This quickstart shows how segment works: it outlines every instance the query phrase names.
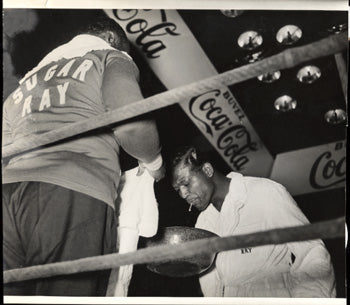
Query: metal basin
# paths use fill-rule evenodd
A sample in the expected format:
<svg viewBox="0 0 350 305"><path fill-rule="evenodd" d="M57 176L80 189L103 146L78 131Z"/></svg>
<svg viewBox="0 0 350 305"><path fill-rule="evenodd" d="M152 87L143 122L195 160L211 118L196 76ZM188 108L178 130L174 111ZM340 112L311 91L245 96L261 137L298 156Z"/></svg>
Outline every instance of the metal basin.
<svg viewBox="0 0 350 305"><path fill-rule="evenodd" d="M172 277L184 277L191 276L202 273L212 265L216 254L210 254L204 253L202 254L197 254L191 257L175 260L163 263L154 263L146 265L148 269L155 273ZM191 227L174 226L172 227L168 227L161 229L159 233L153 238L148 240L146 243L147 247L163 245L174 245L199 239L206 238L216 237L217 235L211 232L204 230Z"/></svg>

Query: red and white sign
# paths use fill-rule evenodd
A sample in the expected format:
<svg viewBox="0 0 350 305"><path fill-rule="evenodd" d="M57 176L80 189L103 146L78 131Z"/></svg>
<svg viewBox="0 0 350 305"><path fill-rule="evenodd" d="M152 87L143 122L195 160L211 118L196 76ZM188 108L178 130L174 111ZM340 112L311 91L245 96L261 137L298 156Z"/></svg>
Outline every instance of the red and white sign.
<svg viewBox="0 0 350 305"><path fill-rule="evenodd" d="M215 68L181 17L176 10L139 10L135 9L125 10L105 10L106 14L120 24L126 32L130 41L139 49L157 76L168 89L172 89L184 85L218 74ZM263 176L265 177L269 175L274 160L260 139L240 106L228 88L224 86L180 102L181 107L233 170L248 175Z"/></svg>
<svg viewBox="0 0 350 305"><path fill-rule="evenodd" d="M270 178L284 185L292 195L297 195L343 187L345 186L346 172L346 159L345 142L342 141L289 152L278 154L275 161Z"/></svg>

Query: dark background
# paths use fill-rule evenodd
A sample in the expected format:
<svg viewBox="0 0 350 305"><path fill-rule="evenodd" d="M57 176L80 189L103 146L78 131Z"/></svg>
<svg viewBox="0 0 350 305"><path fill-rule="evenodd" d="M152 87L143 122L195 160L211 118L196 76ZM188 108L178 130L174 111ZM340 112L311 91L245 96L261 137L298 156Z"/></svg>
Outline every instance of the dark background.
<svg viewBox="0 0 350 305"><path fill-rule="evenodd" d="M345 139L345 124L331 125L324 120L325 111L336 108L345 109L345 100L333 55L306 63L316 65L321 69L322 77L313 84L307 85L297 81L296 74L301 66L282 71L281 79L270 85L254 79L229 87L241 106L268 150L274 157L279 153L314 146ZM331 35L331 26L347 23L347 12L295 11L246 11L238 18L228 18L218 10L209 10L201 11L185 10L178 11L219 73L246 64L244 58L249 52L241 50L236 42L240 34L248 30L256 30L264 36L264 44L258 49L263 51L263 57L271 56L287 48L278 44L275 38L277 30L287 24L295 24L303 30L303 36L294 46L303 45ZM87 23L91 18L104 13L99 10L37 10L33 11L37 17L36 28L14 34L14 16L26 15L25 11L6 9L4 13L4 52L8 52L12 60L14 71L4 70L4 95L8 95L15 88L10 79L19 79L53 48L71 39L81 25ZM201 134L179 106L175 105L154 112L160 132L165 159L179 146L195 144L210 157L217 168L226 174L230 169ZM149 272L144 265L134 266L134 272L128 296L201 296L196 276L179 280L162 276ZM297 203L311 222L335 218L345 214L345 190L341 188L294 197ZM193 226L197 215L195 211L188 212L188 205L175 194L166 178L155 185L156 196L159 203L160 227L179 225ZM338 297L345 297L345 255L343 238L324 241L332 257L336 273ZM166 90L137 52L132 50L132 55L141 72L141 85L144 96L147 97ZM284 113L277 112L273 105L275 98L288 93L297 100L298 105L294 112ZM136 162L122 153L121 157L123 170L136 166ZM144 239L140 239L140 248L144 243Z"/></svg>

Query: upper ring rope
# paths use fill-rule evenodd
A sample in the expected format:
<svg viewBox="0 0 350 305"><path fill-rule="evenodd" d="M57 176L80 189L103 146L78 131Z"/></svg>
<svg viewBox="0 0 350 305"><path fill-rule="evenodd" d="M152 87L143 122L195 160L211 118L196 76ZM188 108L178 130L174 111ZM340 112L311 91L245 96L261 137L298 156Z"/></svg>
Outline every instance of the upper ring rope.
<svg viewBox="0 0 350 305"><path fill-rule="evenodd" d="M64 127L38 135L30 135L9 145L3 147L2 152L2 157L5 158L20 153L89 131L106 126L158 109L177 103L184 100L189 97L198 95L203 92L239 83L266 73L293 67L307 61L341 52L348 47L347 32L342 34L334 35L304 46L288 49L278 54L262 60L258 62L243 66L206 79L170 90L145 99L96 116L64 126Z"/></svg>
<svg viewBox="0 0 350 305"><path fill-rule="evenodd" d="M345 234L344 230L345 218L343 217L337 219L301 226L282 228L248 234L225 237L216 237L197 240L176 245L155 246L123 254L111 254L86 258L70 261L53 263L9 270L3 272L3 284L14 282L66 274L72 274L81 272L101 270L115 268L124 265L163 262L176 259L188 257L201 253L206 253L210 254L229 250L273 244L277 244L314 239L321 239L341 237Z"/></svg>

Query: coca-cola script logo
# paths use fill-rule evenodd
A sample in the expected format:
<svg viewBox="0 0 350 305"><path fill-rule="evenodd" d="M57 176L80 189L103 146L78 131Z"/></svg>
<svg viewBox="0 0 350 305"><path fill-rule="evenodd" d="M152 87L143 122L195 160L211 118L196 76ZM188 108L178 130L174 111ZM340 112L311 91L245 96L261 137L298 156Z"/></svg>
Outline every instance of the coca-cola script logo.
<svg viewBox="0 0 350 305"><path fill-rule="evenodd" d="M249 158L247 154L252 151L257 151L258 147L257 143L252 141L249 131L242 124L234 125L232 120L223 110L217 101L217 99L221 94L220 90L216 89L195 97L190 100L189 107L189 111L196 120L202 123L205 129L205 132L214 138L214 131L216 134L216 146L229 161L233 168L238 171L243 170L245 165L249 162Z"/></svg>
<svg viewBox="0 0 350 305"><path fill-rule="evenodd" d="M140 48L147 58L152 59L160 57L159 53L167 47L161 39L156 39L154 38L166 35L176 36L181 34L176 33L177 26L173 23L167 21L166 11L162 10L159 10L160 14L160 22L150 26L148 21L142 18L137 18L138 16L139 10L135 9L122 10L118 9L112 11L116 19L122 24L126 22L125 28L126 32L132 35L137 35L135 42L139 48ZM142 10L145 11L152 11L150 10ZM152 16L152 21L154 19Z"/></svg>
<svg viewBox="0 0 350 305"><path fill-rule="evenodd" d="M345 181L346 167L345 156L335 156L335 153L331 151L327 151L320 154L315 161L311 169L309 179L311 186L317 189L323 189L331 187ZM336 149L343 146L341 142L336 145Z"/></svg>

